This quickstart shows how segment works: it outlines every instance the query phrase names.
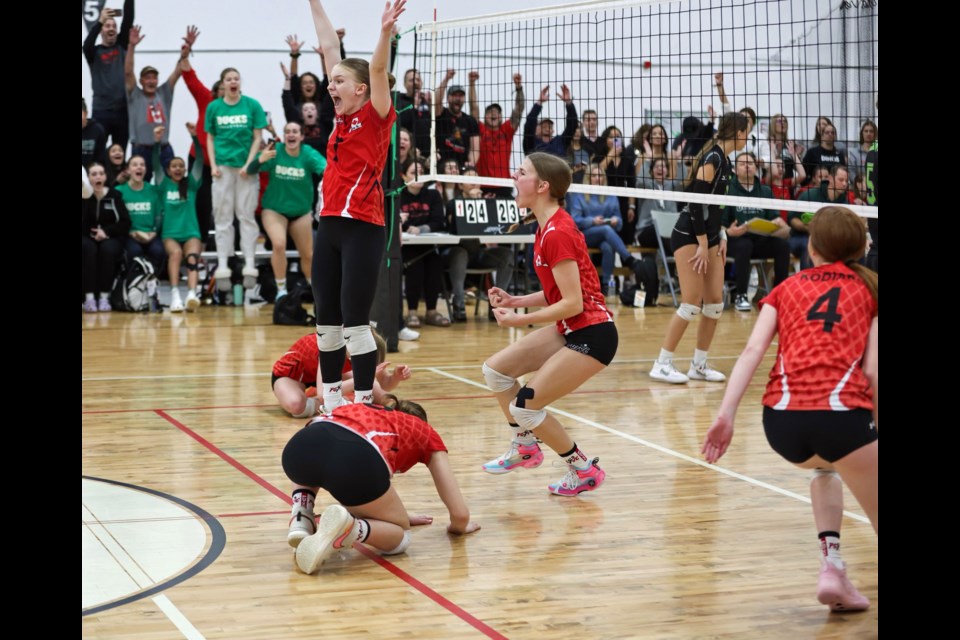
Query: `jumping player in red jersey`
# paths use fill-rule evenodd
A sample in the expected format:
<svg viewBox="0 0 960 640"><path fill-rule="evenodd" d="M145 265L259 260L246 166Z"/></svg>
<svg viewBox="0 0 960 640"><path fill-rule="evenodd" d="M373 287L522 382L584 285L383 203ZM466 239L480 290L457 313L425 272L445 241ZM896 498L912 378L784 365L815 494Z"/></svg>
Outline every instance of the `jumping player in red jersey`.
<svg viewBox="0 0 960 640"><path fill-rule="evenodd" d="M392 474L405 472L419 462L429 467L439 496L448 509L450 520L447 530L453 534L468 534L480 529L479 524L470 521L469 511L449 464L447 449L438 433L426 421L426 413L420 405L388 396L391 409L371 404L356 404L339 407L330 414L317 417L291 438L281 455L284 472L297 485L293 493L293 508L288 542L296 548L296 562L304 573L313 573L334 550L348 549L358 542L370 545L389 555L404 553L410 542L410 526L431 524L431 516L409 516L391 481ZM317 526L314 517L314 501L318 487L327 490L337 502L324 510Z"/></svg>
<svg viewBox="0 0 960 640"><path fill-rule="evenodd" d="M768 442L776 452L799 467L813 469L811 500L820 543L822 561L817 594L819 601L835 611L864 610L870 603L849 581L840 554L839 533L843 515L842 478L868 516L878 535L878 275L859 264L867 240L863 221L847 208L831 206L818 210L810 224L809 253L815 266L778 284L762 302L760 315L745 349L733 369L717 419L708 432L701 452L711 464L724 454L732 439L735 413L746 389L775 334L779 333L778 353L763 399L763 423Z"/></svg>
<svg viewBox="0 0 960 640"><path fill-rule="evenodd" d="M523 296L513 296L495 286L488 291L498 325L510 327L520 327L537 323L552 323L531 333L489 358L483 365L483 374L489 387L496 395L513 433L511 445L506 453L482 466L486 472L500 474L519 468L535 468L543 462L543 455L537 443L538 438L559 454L568 465L568 471L559 482L549 485L549 492L568 497L599 488L606 473L581 451L557 419L545 411L548 405L573 391L611 362L618 347L618 333L600 291L599 282L583 236L570 215L560 206L573 177L565 160L546 153L531 153L513 176L517 191L516 204L532 211L525 222L536 218L539 226L534 243L534 264L543 291ZM538 373L522 388L516 378L533 371ZM532 306L545 307L531 313L515 313L513 309Z"/></svg>
<svg viewBox="0 0 960 640"><path fill-rule="evenodd" d="M312 282L317 308L317 334L324 405L330 410L342 404L341 373L348 350L353 363L356 402L372 402L376 367L376 346L368 323L385 246L384 201L381 179L396 113L392 105L387 68L392 30L403 10L406 0L388 3L382 15L380 35L370 62L354 58L341 59L339 38L319 0L309 0L335 108L335 126L327 147L327 165L322 188L323 201L315 241L312 269Z"/></svg>
<svg viewBox="0 0 960 640"><path fill-rule="evenodd" d="M279 360L274 363L272 370L272 389L282 409L295 418L307 418L324 411L323 405L317 401L314 391L317 380L319 355L315 333L311 333L298 339ZM384 339L375 330L373 334L377 348L377 366L374 384L374 401L382 405L386 393L394 390L401 382L410 378L412 370L406 365L397 365L392 371L388 370L391 363L385 361L387 349ZM343 372L343 386L340 392L345 396L353 396L354 384L351 362L349 358L345 361Z"/></svg>

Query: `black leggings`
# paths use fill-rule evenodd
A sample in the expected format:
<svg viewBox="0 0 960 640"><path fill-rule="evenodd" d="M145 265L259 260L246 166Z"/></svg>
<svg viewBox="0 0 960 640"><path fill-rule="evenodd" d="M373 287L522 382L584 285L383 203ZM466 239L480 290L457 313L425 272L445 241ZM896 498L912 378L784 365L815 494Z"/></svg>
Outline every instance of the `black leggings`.
<svg viewBox="0 0 960 640"><path fill-rule="evenodd" d="M115 276L123 251L123 241L115 238L108 238L102 241L98 242L91 238L82 236L82 293L103 293L112 291Z"/></svg>
<svg viewBox="0 0 960 640"><path fill-rule="evenodd" d="M373 501L385 494L390 486L390 471L385 461L373 444L357 433L339 425L327 422L311 422L295 434L286 445L282 454L282 466L289 479L299 485L313 488L320 487L330 492L337 501L346 506L362 505Z"/></svg>
<svg viewBox="0 0 960 640"><path fill-rule="evenodd" d="M368 326L385 246L385 227L348 218L322 216L319 221L315 237L312 270L312 286L316 304L317 326ZM376 351L351 356L357 390L372 390L376 366ZM346 348L333 352L320 352L321 380L331 383L341 379L346 353Z"/></svg>
<svg viewBox="0 0 960 640"><path fill-rule="evenodd" d="M742 236L732 236L728 238L728 254L732 256L734 261L736 284L736 294L747 294L751 269L750 263L751 259L774 259L774 286L780 283L788 277L790 258L790 248L787 240L770 236L762 236L755 234L747 233Z"/></svg>

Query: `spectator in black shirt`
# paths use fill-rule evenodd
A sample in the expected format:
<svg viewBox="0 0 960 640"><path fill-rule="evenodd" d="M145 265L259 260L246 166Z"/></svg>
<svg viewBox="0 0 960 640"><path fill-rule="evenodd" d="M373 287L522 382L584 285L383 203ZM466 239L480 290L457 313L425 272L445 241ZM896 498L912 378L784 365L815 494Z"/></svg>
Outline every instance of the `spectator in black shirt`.
<svg viewBox="0 0 960 640"><path fill-rule="evenodd" d="M105 131L101 125L88 117L86 101L82 99L82 167L88 167L90 163L95 161L103 165L106 165L106 135Z"/></svg>

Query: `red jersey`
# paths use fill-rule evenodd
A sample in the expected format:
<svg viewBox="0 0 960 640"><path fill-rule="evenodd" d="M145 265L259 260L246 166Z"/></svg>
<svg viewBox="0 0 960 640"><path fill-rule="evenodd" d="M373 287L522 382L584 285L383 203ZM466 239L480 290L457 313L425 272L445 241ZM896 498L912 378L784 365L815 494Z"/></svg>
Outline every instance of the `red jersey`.
<svg viewBox="0 0 960 640"><path fill-rule="evenodd" d="M273 365L272 374L277 377L285 377L293 379L306 385L315 385L318 380L319 352L315 332L298 339L281 358ZM352 370L351 360L347 359L344 365L343 374Z"/></svg>
<svg viewBox="0 0 960 640"><path fill-rule="evenodd" d="M771 189L774 199L787 200L793 200L793 183L792 179L784 178L781 185L775 185L771 183L766 183ZM788 213L786 210L782 210L779 212L782 219L787 223Z"/></svg>
<svg viewBox="0 0 960 640"><path fill-rule="evenodd" d="M551 268L563 260L572 259L577 264L583 301L583 311L575 316L557 322L558 333L564 334L603 322L612 322L612 317L605 304L604 297L601 293L597 272L590 258L583 233L577 227L569 213L561 208L549 219L545 226L538 228L535 239L534 250L534 266L548 305L558 302L562 297Z"/></svg>
<svg viewBox="0 0 960 640"><path fill-rule="evenodd" d="M447 450L439 434L426 422L412 415L374 405L362 403L340 406L330 414L319 416L313 420L331 422L365 437L379 451L392 473L404 473L418 463L428 464L433 453Z"/></svg>
<svg viewBox="0 0 960 640"><path fill-rule="evenodd" d="M510 157L515 130L511 122L508 120L503 122L499 128L495 129L487 128L481 121L479 125L480 137L480 152L476 168L479 175L485 177L510 178Z"/></svg>
<svg viewBox="0 0 960 640"><path fill-rule="evenodd" d="M858 408L873 409L872 391L861 366L873 318L878 315L878 305L859 276L843 263L833 263L800 272L774 288L762 302L777 308L779 341L777 360L771 371L762 405L781 410L829 410L840 411Z"/></svg>
<svg viewBox="0 0 960 640"><path fill-rule="evenodd" d="M381 183L381 177L391 139L391 128L397 116L392 104L386 118L381 118L369 100L354 114L336 116L334 130L329 139L327 150L327 168L324 174L322 191L323 201L321 216L336 216L352 218L380 226L384 226L384 196Z"/></svg>

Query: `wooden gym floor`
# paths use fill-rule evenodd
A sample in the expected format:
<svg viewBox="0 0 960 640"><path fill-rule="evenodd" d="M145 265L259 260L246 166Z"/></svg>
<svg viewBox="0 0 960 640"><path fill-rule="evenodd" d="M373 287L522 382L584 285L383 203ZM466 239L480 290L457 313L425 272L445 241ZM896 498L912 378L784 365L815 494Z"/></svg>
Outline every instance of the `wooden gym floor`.
<svg viewBox="0 0 960 640"><path fill-rule="evenodd" d="M481 532L460 539L445 534L445 512L422 465L394 481L410 512L435 515L434 525L416 528L407 554L384 559L364 548L332 557L317 576L299 574L285 541L289 488L278 459L286 441L305 422L281 414L270 391L270 366L306 329L271 325L271 308L202 308L197 314L103 314L82 316L82 636L86 638L232 638L303 640L309 638L845 638L878 636L878 538L848 493L842 539L850 577L873 604L865 614L832 614L815 600L819 547L807 497L809 473L790 466L769 449L760 426L760 398L775 349L770 350L742 405L734 444L719 466L705 465L698 453L722 396L723 385L692 383L684 387L653 382L647 374L673 309L641 310L615 306L621 345L613 365L552 408L588 455L597 456L608 475L603 489L570 500L547 494L546 485L564 473L550 454L542 467L494 477L482 472L479 464L505 451L509 436L497 406L484 385L479 367L486 357L522 334L487 321L484 313L449 328L423 327L420 342L406 343L389 360L414 366L414 377L399 388L400 395L421 402L452 453L450 459ZM717 368L729 373L757 315L726 311L710 356ZM688 359L693 349L693 327L677 353ZM330 501L321 494L317 512Z"/></svg>

